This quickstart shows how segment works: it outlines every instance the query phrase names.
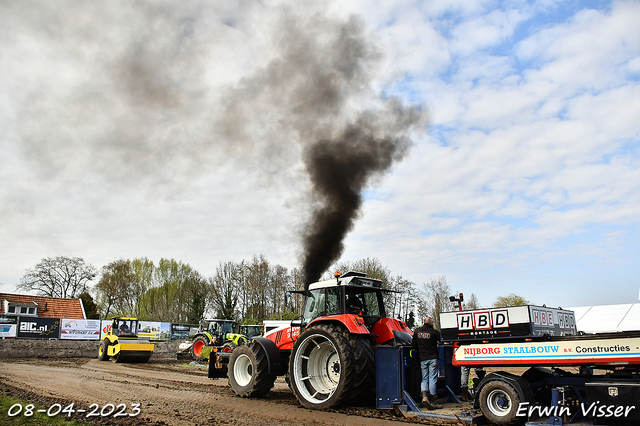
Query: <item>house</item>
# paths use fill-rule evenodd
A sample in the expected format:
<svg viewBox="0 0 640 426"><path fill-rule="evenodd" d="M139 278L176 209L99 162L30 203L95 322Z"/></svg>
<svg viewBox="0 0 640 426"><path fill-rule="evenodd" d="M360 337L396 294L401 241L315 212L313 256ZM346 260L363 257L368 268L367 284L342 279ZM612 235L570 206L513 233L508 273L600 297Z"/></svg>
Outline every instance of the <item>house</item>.
<svg viewBox="0 0 640 426"><path fill-rule="evenodd" d="M28 316L33 317L48 318L87 319L81 299L56 298L26 295L4 293L0 293L0 315L13 315L23 317Z"/></svg>

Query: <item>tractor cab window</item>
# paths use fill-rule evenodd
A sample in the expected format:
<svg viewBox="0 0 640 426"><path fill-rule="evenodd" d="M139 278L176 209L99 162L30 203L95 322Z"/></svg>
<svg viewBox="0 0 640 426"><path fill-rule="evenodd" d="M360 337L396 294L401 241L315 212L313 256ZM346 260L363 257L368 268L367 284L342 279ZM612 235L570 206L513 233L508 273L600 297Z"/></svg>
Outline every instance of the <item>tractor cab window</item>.
<svg viewBox="0 0 640 426"><path fill-rule="evenodd" d="M209 333L216 335L220 333L220 327L218 323L216 322L210 322L208 328Z"/></svg>
<svg viewBox="0 0 640 426"><path fill-rule="evenodd" d="M336 287L332 287L324 289L319 289L311 290L307 298L304 313L304 319L306 323L308 323L317 318L328 315L335 315L340 314L340 288Z"/></svg>
<svg viewBox="0 0 640 426"><path fill-rule="evenodd" d="M117 336L126 336L135 335L137 330L136 329L137 325L135 321L127 320L117 320L115 326L114 331Z"/></svg>
<svg viewBox="0 0 640 426"><path fill-rule="evenodd" d="M326 289L326 315L335 315L340 314L340 287L332 287Z"/></svg>
<svg viewBox="0 0 640 426"><path fill-rule="evenodd" d="M364 303L366 307L367 311L367 315L372 316L384 316L380 309L380 293L377 291L371 291L363 293Z"/></svg>
<svg viewBox="0 0 640 426"><path fill-rule="evenodd" d="M310 290L308 297L306 299L306 303L304 312L303 316L306 323L310 322L314 319L324 315L325 309L325 289Z"/></svg>
<svg viewBox="0 0 640 426"><path fill-rule="evenodd" d="M226 336L227 333L233 333L233 323L231 322L226 322L222 323L222 328L221 330L222 336Z"/></svg>
<svg viewBox="0 0 640 426"><path fill-rule="evenodd" d="M368 316L381 316L381 311L379 305L378 291L372 289L360 287L351 287L346 289L346 312L352 314Z"/></svg>

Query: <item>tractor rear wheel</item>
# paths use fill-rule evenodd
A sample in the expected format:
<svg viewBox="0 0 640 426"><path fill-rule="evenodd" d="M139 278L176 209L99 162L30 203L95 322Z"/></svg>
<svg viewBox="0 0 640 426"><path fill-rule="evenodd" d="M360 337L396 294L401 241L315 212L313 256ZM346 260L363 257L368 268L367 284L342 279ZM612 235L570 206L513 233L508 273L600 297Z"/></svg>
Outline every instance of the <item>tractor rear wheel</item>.
<svg viewBox="0 0 640 426"><path fill-rule="evenodd" d="M261 397L265 395L273 388L276 376L268 372L269 367L266 353L262 346L256 342L252 342L249 346L240 346L235 349L229 359L228 370L228 378L229 384L237 395L244 397Z"/></svg>
<svg viewBox="0 0 640 426"><path fill-rule="evenodd" d="M107 361L109 360L109 356L107 355L108 347L109 346L106 340L102 340L98 349L98 357L99 361Z"/></svg>
<svg viewBox="0 0 640 426"><path fill-rule="evenodd" d="M204 358L202 355L203 348L208 344L208 339L204 336L197 336L194 340L192 345L191 348L191 355L197 360L203 360Z"/></svg>
<svg viewBox="0 0 640 426"><path fill-rule="evenodd" d="M362 337L350 335L348 331L333 325L325 324L308 328L297 340L292 351L289 366L289 373L294 394L300 403L307 408L316 409L323 409L341 405L353 398L365 393L364 385L369 384L372 378L369 369L373 367L370 363L366 369L362 371L360 364L369 362L370 348L366 349L368 343ZM358 378L358 373L365 376ZM372 392L371 388L365 391Z"/></svg>
<svg viewBox="0 0 640 426"><path fill-rule="evenodd" d="M356 368L356 380L350 393L350 405L367 406L371 405L375 403L376 384L375 371L375 354L370 342L366 337L356 335L352 335L350 340L356 360L355 364Z"/></svg>

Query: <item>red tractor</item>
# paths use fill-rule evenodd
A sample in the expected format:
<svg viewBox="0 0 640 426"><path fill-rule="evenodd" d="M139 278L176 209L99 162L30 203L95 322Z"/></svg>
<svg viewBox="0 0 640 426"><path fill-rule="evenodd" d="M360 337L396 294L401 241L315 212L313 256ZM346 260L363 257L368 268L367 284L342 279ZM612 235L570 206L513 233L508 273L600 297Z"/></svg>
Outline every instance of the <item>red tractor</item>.
<svg viewBox="0 0 640 426"><path fill-rule="evenodd" d="M255 337L248 346L241 346L234 350L228 361L228 381L235 393L242 397L260 397L266 395L271 389L277 376L284 375L299 402L307 408L322 409L347 404L366 404L375 400L375 372L374 347L381 344L396 345L411 345L412 334L405 322L387 317L382 296L391 290L382 289L382 280L367 277L363 273L350 272L342 276L336 272L336 279L310 284L307 291L302 292L305 296L305 308L301 320L293 321L290 326L278 328L261 337ZM210 361L209 368L209 377L217 377L213 367Z"/></svg>

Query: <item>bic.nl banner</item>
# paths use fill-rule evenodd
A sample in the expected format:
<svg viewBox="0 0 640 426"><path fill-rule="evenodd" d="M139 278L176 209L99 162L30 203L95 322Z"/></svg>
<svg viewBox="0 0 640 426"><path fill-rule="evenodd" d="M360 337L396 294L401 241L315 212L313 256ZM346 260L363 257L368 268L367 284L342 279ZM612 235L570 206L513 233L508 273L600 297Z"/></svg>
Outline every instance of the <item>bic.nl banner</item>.
<svg viewBox="0 0 640 426"><path fill-rule="evenodd" d="M50 339L58 339L60 335L60 319L58 318L19 317L19 321L17 335L18 338L27 338Z"/></svg>

